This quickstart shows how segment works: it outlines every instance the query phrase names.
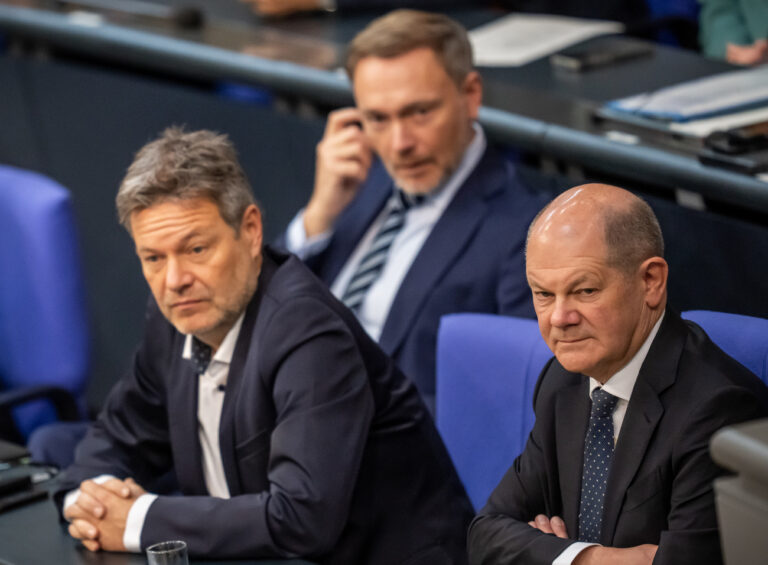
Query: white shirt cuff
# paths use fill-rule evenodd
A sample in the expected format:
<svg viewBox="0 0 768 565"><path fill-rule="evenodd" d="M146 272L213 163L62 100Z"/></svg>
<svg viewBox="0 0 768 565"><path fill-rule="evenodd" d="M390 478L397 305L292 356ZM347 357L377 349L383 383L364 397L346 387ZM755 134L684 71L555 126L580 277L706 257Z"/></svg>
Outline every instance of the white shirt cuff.
<svg viewBox="0 0 768 565"><path fill-rule="evenodd" d="M137 553L141 552L141 534L147 513L151 505L157 497L157 495L151 494L143 494L136 499L129 511L126 521L126 525L123 538L123 543L127 551Z"/></svg>
<svg viewBox="0 0 768 565"><path fill-rule="evenodd" d="M80 488L71 491L65 496L63 506L63 512L65 510L76 502L80 494ZM107 481L116 477L108 474L104 474L91 479L89 479L98 484L102 484Z"/></svg>
<svg viewBox="0 0 768 565"><path fill-rule="evenodd" d="M575 542L566 548L561 554L557 556L552 565L571 565L573 561L578 555L582 551L588 547L600 544L585 542Z"/></svg>
<svg viewBox="0 0 768 565"><path fill-rule="evenodd" d="M332 233L331 231L327 231L308 238L304 227L304 209L301 209L290 223L286 232L286 246L288 250L296 255L303 260L309 257L320 253L327 247Z"/></svg>

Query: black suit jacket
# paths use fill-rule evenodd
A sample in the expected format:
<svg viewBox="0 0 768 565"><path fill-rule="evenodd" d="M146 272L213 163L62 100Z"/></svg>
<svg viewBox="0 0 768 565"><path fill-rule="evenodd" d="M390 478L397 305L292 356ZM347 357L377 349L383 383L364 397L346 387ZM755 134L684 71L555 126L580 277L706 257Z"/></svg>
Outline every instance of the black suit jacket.
<svg viewBox="0 0 768 565"><path fill-rule="evenodd" d="M433 405L435 392L435 356L438 327L441 315L457 312L486 312L528 317L534 316L529 289L525 278L524 243L528 226L535 215L547 202L545 195L535 192L522 181L514 167L489 146L435 225L402 282L392 304L379 340L381 348L393 357L400 368L413 381L428 404ZM391 195L394 183L378 161L373 167L358 195L337 220L331 240L323 253L307 259L307 263L326 284L331 285Z"/></svg>
<svg viewBox="0 0 768 565"><path fill-rule="evenodd" d="M708 452L709 439L718 428L768 414L768 390L758 378L715 346L697 325L684 321L668 309L636 381L614 453L605 496L601 542L605 546L628 547L644 544L659 544L654 565L701 565L721 563L712 481L723 472L711 459ZM589 416L588 379L582 375L566 372L554 358L542 372L534 396L536 420L524 452L514 461L469 530L470 560L471 564L549 564L572 542L542 533L526 524L538 513L562 516L570 536L576 536L580 497L583 447Z"/></svg>
<svg viewBox="0 0 768 565"><path fill-rule="evenodd" d="M465 536L472 509L429 415L414 388L358 325L353 315L333 297L296 257L266 252L257 291L248 306L230 368L220 425L220 448L231 500L208 497L202 469L197 416L197 380L191 362L181 357L185 338L166 321L154 304L149 309L146 331L132 370L111 392L101 416L78 448L75 464L65 472L58 498L87 478L106 473L146 482L174 468L184 496L160 496L150 507L141 536L141 548L164 539L186 540L192 555L214 558L305 557L320 563L372 565L466 563Z"/></svg>

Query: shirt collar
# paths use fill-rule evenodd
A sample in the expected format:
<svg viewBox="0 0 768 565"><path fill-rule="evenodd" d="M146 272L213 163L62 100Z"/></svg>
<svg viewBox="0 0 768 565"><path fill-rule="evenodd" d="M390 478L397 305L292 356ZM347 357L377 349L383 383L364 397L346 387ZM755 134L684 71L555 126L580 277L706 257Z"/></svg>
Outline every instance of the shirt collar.
<svg viewBox="0 0 768 565"><path fill-rule="evenodd" d="M217 362L230 364L233 356L235 347L245 315L243 312L226 335L210 362ZM192 342L193 336L190 334L186 334L182 357L185 359L191 359L192 353Z"/></svg>
<svg viewBox="0 0 768 565"><path fill-rule="evenodd" d="M644 362L651 345L657 334L665 312L663 312L661 316L652 329L640 348L629 362L621 369L616 373L603 385L598 381L593 378L589 377L589 392L590 398L593 391L597 388L602 386L605 391L625 401L629 401L640 370Z"/></svg>

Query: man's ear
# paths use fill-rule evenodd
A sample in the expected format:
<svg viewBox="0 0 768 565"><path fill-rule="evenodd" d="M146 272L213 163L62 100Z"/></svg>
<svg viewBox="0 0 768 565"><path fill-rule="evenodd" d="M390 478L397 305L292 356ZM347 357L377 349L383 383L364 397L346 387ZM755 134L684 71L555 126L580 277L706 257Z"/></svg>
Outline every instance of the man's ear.
<svg viewBox="0 0 768 565"><path fill-rule="evenodd" d="M256 257L261 254L263 234L261 215L259 208L254 204L250 204L244 213L240 229L241 237L247 238L249 242L249 249L252 257Z"/></svg>
<svg viewBox="0 0 768 565"><path fill-rule="evenodd" d="M479 109L482 103L482 99L483 87L481 75L476 71L471 71L465 78L462 85L461 91L466 100L468 114L470 118L474 120L478 118Z"/></svg>
<svg viewBox="0 0 768 565"><path fill-rule="evenodd" d="M644 287L646 304L651 308L656 308L665 301L666 294L668 271L668 265L662 257L651 257L642 263L640 269L640 273Z"/></svg>

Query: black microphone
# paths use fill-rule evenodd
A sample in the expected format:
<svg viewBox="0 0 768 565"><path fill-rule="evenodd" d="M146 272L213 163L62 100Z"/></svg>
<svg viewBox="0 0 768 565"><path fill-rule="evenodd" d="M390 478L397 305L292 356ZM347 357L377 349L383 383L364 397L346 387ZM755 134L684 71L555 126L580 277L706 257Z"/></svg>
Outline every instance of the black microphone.
<svg viewBox="0 0 768 565"><path fill-rule="evenodd" d="M139 0L55 0L58 6L68 8L79 8L101 12L106 12L133 19L139 20L143 19L170 24L183 29L198 29L204 25L204 14L200 9L189 6L172 7Z"/></svg>

